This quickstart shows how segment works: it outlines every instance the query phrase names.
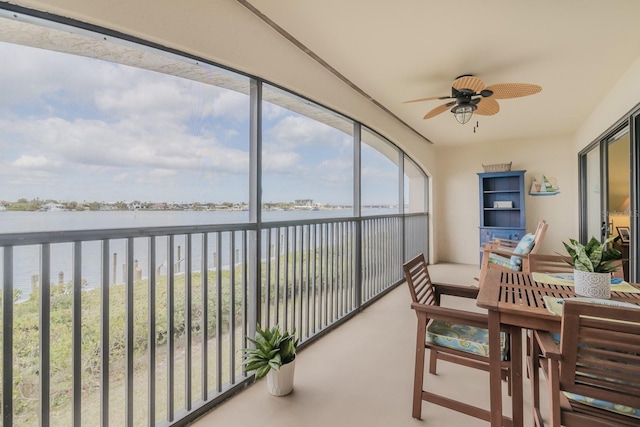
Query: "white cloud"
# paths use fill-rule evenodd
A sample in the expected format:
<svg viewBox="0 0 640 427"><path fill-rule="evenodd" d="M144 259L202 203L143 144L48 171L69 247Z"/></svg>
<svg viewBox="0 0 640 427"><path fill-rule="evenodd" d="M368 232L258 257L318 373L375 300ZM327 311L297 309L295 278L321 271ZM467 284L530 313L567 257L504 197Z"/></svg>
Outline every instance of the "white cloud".
<svg viewBox="0 0 640 427"><path fill-rule="evenodd" d="M0 43L0 55L13 59L0 66L0 152L0 184L9 189L3 197L32 197L89 200L118 200L140 198L147 200L178 200L196 197L211 200L244 199L249 175L248 129L243 129L249 116L249 104L247 95L182 79L102 61ZM307 194L337 194L344 182L351 179L352 146L350 137L330 127L265 101L263 105L264 132L263 167L267 182L280 192L279 201Z"/></svg>
<svg viewBox="0 0 640 427"><path fill-rule="evenodd" d="M325 145L334 146L338 141L336 130L322 123L300 116L288 115L278 122L266 133L267 137L265 141L265 145L275 145L282 149L292 149L298 147L313 145Z"/></svg>
<svg viewBox="0 0 640 427"><path fill-rule="evenodd" d="M318 176L322 177L322 181L339 182L351 182L353 178L353 167L352 158L336 158L326 160L319 164L316 169Z"/></svg>
<svg viewBox="0 0 640 427"><path fill-rule="evenodd" d="M38 156L22 155L11 164L17 168L34 169L45 169L53 166L57 167L59 164L59 162L53 162L48 159L44 156Z"/></svg>
<svg viewBox="0 0 640 427"><path fill-rule="evenodd" d="M35 106L44 106L58 100L80 102L85 102L91 98L96 90L107 85L111 87L124 85L127 80L122 78L123 67L103 61L97 61L82 57L23 46L0 42L0 55L4 58L11 58L4 61L0 71L0 91L2 95L2 106L25 105L31 108Z"/></svg>
<svg viewBox="0 0 640 427"><path fill-rule="evenodd" d="M164 178L175 175L177 171L166 169L154 169L149 172L148 175L152 177L159 178Z"/></svg>
<svg viewBox="0 0 640 427"><path fill-rule="evenodd" d="M397 182L397 170L392 170L389 168L383 168L372 166L363 166L361 170L362 183L366 182L370 184L378 182L384 182L382 183L391 182Z"/></svg>
<svg viewBox="0 0 640 427"><path fill-rule="evenodd" d="M247 120L249 115L249 98L247 95L229 90L221 90L216 93L211 101L206 104L210 106L213 117L228 118L237 121Z"/></svg>
<svg viewBox="0 0 640 427"><path fill-rule="evenodd" d="M285 116L291 113L284 108L268 102L264 102L262 106L263 120L268 121L273 121Z"/></svg>
<svg viewBox="0 0 640 427"><path fill-rule="evenodd" d="M198 94L189 90L188 82L180 82L172 78L167 79L149 78L140 81L132 80L127 88L118 88L110 87L104 88L95 94L95 105L102 112L115 117L131 117L145 120L174 122L183 120L190 115L199 104Z"/></svg>
<svg viewBox="0 0 640 427"><path fill-rule="evenodd" d="M126 168L144 167L177 170L187 170L205 168L230 173L248 173L248 152L221 146L214 137L204 137L187 133L187 129L175 123L147 123L129 119L111 124L98 120L85 120L67 121L59 117L16 124L25 146L33 152L22 154L27 159L55 159L59 162L74 164L96 166L112 166ZM31 160L31 166L38 166ZM24 166L24 162L15 166Z"/></svg>
<svg viewBox="0 0 640 427"><path fill-rule="evenodd" d="M263 169L264 173L281 174L291 174L300 170L300 155L294 152L263 150Z"/></svg>

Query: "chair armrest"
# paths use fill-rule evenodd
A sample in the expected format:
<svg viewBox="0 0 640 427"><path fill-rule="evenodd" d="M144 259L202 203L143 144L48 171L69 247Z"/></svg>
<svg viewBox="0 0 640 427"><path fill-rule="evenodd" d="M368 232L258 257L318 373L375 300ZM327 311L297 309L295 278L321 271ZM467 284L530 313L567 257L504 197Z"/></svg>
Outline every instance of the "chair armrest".
<svg viewBox="0 0 640 427"><path fill-rule="evenodd" d="M483 256L487 256L487 253L492 253L506 257L517 256L515 257L524 258L522 259L528 258L528 254L519 254L512 251L508 249L503 248L499 248L485 247L481 249L483 250Z"/></svg>
<svg viewBox="0 0 640 427"><path fill-rule="evenodd" d="M543 357L550 359L560 360L561 353L555 341L552 339L551 334L545 331L540 331L536 330L533 332L537 341Z"/></svg>
<svg viewBox="0 0 640 427"><path fill-rule="evenodd" d="M481 328L488 328L488 322L486 314L465 311L451 308L434 305L430 305L418 303L412 303L411 306L417 312L421 312L426 313L427 317L431 319L453 322Z"/></svg>
<svg viewBox="0 0 640 427"><path fill-rule="evenodd" d="M520 241L518 240L503 239L499 238L495 238L490 242L489 243L493 245L509 247L514 248L518 245Z"/></svg>
<svg viewBox="0 0 640 427"><path fill-rule="evenodd" d="M476 299L479 291L479 288L475 286L458 285L443 283L439 283L431 282L434 286L437 295L447 295L459 297L469 298Z"/></svg>

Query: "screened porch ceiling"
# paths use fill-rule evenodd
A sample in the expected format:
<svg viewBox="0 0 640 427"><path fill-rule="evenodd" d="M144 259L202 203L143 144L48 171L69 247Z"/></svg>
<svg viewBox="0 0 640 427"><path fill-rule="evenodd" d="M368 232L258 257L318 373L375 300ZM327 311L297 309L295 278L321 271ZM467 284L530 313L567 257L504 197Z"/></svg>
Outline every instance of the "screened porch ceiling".
<svg viewBox="0 0 640 427"><path fill-rule="evenodd" d="M364 0L342 0L275 2L268 0L248 0L240 2L255 8L372 98L435 144L458 144L573 135L621 77L640 56L640 27L636 22L640 14L640 2L632 0L585 0L511 2L498 0L445 2L433 0L372 1ZM451 81L463 74L475 74L488 85L499 83L530 83L542 86L542 93L522 98L499 100L500 112L493 116L476 116L466 125L460 125L448 111L428 120L421 118L431 109L447 101L436 100L404 105L405 100L450 94ZM640 101L640 93L630 94L636 102ZM479 128L473 132L477 119Z"/></svg>

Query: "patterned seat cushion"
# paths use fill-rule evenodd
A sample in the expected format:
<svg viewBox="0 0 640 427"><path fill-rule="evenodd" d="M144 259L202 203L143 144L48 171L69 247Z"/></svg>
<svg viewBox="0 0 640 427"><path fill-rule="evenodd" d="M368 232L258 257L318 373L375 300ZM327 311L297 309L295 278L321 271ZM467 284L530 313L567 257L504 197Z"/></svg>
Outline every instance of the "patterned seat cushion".
<svg viewBox="0 0 640 427"><path fill-rule="evenodd" d="M571 393L564 392L565 396L569 399L591 406L628 416L640 419L640 408L634 408L605 401L591 398Z"/></svg>
<svg viewBox="0 0 640 427"><path fill-rule="evenodd" d="M528 233L522 238L516 247L513 251L513 253L523 255L528 255L533 248L535 241L535 235ZM521 268L522 262L522 257L516 256L511 256L511 263L519 266L518 270L522 269Z"/></svg>
<svg viewBox="0 0 640 427"><path fill-rule="evenodd" d="M488 331L487 329L437 320L432 320L427 327L427 342L454 349L485 356L489 356L489 348ZM501 332L501 359L506 361L508 353L508 341L505 334Z"/></svg>
<svg viewBox="0 0 640 427"><path fill-rule="evenodd" d="M515 271L521 271L521 265L512 262L509 258L492 253L489 253L489 262Z"/></svg>
<svg viewBox="0 0 640 427"><path fill-rule="evenodd" d="M516 271L521 271L522 267L522 257L514 255L515 256L507 257L491 253L489 253L489 262ZM523 255L529 254L534 245L535 235L528 233L520 240L518 244L511 253Z"/></svg>

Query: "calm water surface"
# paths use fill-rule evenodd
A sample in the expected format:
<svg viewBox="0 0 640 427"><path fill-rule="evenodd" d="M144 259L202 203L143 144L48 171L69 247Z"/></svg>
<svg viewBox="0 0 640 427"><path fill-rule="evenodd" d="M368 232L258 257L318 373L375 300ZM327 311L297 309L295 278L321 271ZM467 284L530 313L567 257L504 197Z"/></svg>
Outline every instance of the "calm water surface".
<svg viewBox="0 0 640 427"><path fill-rule="evenodd" d="M64 211L40 212L14 212L2 211L0 215L0 234L22 232L76 230L85 230L166 226L247 223L249 218L248 211L93 211L72 212ZM14 250L14 289L21 291L23 299L28 296L39 273L40 246L16 246ZM86 289L99 286L101 274L100 268L101 242L84 242L82 252L82 277L86 284ZM60 277L65 284L72 280L72 244L51 244L51 281L57 283ZM306 219L347 217L351 216L351 209L323 211L269 211L263 213L263 221L296 220ZM110 240L109 250L111 283L122 283L126 256L126 240ZM134 258L142 272L143 277L147 277L148 255L148 239L134 239ZM167 253L167 239L159 238L156 242L156 263L160 273L166 273ZM200 248L202 238L194 234L191 247L195 248L191 261L193 271L200 271L201 259ZM230 233L224 233L221 241L223 267L229 263ZM209 242L208 260L211 269L216 253L217 242L214 235ZM174 251L183 253L186 246L184 236L176 236ZM391 209L370 209L365 214L374 215L398 213ZM0 263L0 286L4 287L3 278L2 263ZM241 262L241 254L236 250L236 262ZM240 236L238 232L234 238L239 242ZM184 271L184 263L179 266ZM241 246L237 243L236 248Z"/></svg>

